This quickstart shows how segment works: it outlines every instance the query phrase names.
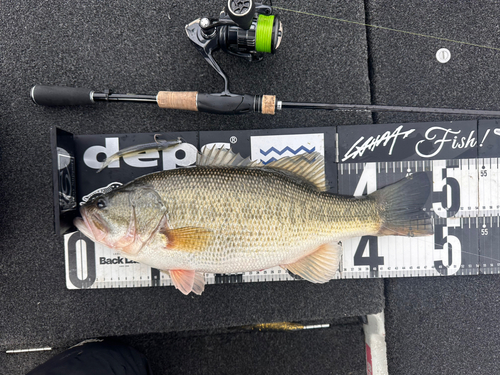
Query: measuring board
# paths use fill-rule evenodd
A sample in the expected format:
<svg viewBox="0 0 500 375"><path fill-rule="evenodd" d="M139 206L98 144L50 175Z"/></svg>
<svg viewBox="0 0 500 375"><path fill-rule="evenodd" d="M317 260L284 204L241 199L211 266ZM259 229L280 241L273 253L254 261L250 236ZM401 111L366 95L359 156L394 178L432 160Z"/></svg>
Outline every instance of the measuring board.
<svg viewBox="0 0 500 375"><path fill-rule="evenodd" d="M134 144L151 142L153 134L73 136L74 150L63 151L74 159L74 164L77 192L75 200L80 202L103 188L117 186L141 175L164 169L193 165L198 150L215 145L229 148L245 157L259 159L265 164L282 157L318 151L325 157L325 174L332 193L358 196L370 193L415 172L426 172L432 184L432 191L424 208L433 218L435 232L433 236L411 238L395 236L378 237L368 236L342 240L343 254L336 278L364 278L453 275L470 275L500 273L500 209L499 168L500 160L500 124L497 120L346 126L293 129L176 133L164 133L162 139L173 139L181 135L187 142L165 152L154 152L133 156L113 163L101 173L95 174L105 156ZM121 255L74 232L65 234L66 277L68 289L172 285L168 274L128 260ZM229 275L206 274L206 284L292 280L300 279L279 267L266 270Z"/></svg>

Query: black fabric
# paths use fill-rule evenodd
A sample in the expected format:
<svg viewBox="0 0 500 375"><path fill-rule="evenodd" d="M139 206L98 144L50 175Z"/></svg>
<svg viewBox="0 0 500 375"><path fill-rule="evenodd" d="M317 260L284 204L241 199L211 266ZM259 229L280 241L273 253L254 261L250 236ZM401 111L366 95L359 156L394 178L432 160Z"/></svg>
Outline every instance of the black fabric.
<svg viewBox="0 0 500 375"><path fill-rule="evenodd" d="M159 109L155 104L101 102L91 106L61 108L37 106L30 98L30 88L36 84L60 85L126 93L156 94L160 90L196 91L207 93L222 91L223 81L192 46L184 30L186 24L201 16L217 16L227 2L218 0L196 2L169 0L90 1L65 3L58 1L8 0L1 3L0 22L1 67L0 104L0 232L0 350L46 347L65 348L87 338L208 329L267 322L330 319L380 312L384 305L382 280L345 280L319 285L301 281L208 286L202 296L185 296L172 287L70 291L66 289L63 240L53 234L52 164L48 129L54 125L75 134L164 132L171 131L307 127L370 123L371 115L363 112L282 111L275 115L220 116L210 114ZM369 103L366 34L363 28L342 28L322 19L276 9L284 25L285 34L279 50L259 63L250 63L219 51L213 54L229 78L231 90L236 93L277 95L278 100L301 101L345 100L350 102ZM341 3L293 1L274 5L317 12L327 12L362 22L365 18L363 1ZM8 356L5 373L20 373L15 358L44 359L44 353Z"/></svg>
<svg viewBox="0 0 500 375"><path fill-rule="evenodd" d="M499 32L498 28L499 10L497 4L489 2L439 2L425 1L397 2L384 0L367 2L367 23L411 32L412 34L376 28L367 28L370 53L370 69L372 100L374 104L481 109L499 109L499 68L498 51L487 47L499 48ZM498 327L498 286L500 279L498 275L393 279L386 280L386 338L390 374L489 374L498 373L500 343L497 337ZM393 123L419 121L453 121L472 118L464 116L392 113L377 113L375 123ZM435 55L440 48L447 48L451 53L450 61L443 64L438 62ZM421 34L443 38L448 40L426 37ZM477 45L463 44L459 41Z"/></svg>
<svg viewBox="0 0 500 375"><path fill-rule="evenodd" d="M192 332L139 335L118 338L124 342L128 342L147 356L154 374L201 374L205 375L228 374L274 374L278 372L286 374L343 374L362 375L366 374L366 367L364 351L364 337L362 327L358 319L344 319L330 322L332 326L325 328L286 332L270 331L243 331L235 329L229 329L210 332Z"/></svg>
<svg viewBox="0 0 500 375"><path fill-rule="evenodd" d="M367 23L384 28L368 27L367 31L370 53L370 73L373 104L460 108L467 109L498 109L498 79L497 73L500 63L498 59L498 28L498 5L491 2L446 2L418 1L395 3L389 0L366 2ZM388 123L420 121L449 121L474 118L470 116L418 114L386 112L376 114L377 123ZM447 63L439 63L435 54L442 48L450 50L451 58ZM405 31L403 32L394 31L387 28Z"/></svg>
<svg viewBox="0 0 500 375"><path fill-rule="evenodd" d="M83 347L87 357L91 355L99 357L99 363L106 359L111 359L110 363L116 363L115 357L123 361L121 354L130 352L132 356L125 361L143 364L145 356L153 374L254 374L272 374L278 371L288 374L344 374L359 375L366 374L366 368L364 352L364 338L361 320L357 318L345 318L332 321L309 322L304 324L329 324L329 328L321 328L293 331L279 331L235 327L215 330L157 333L115 337L111 342L120 344L120 346L99 345L91 346L87 344ZM42 365L44 369L52 368L64 358L65 363L75 363L75 350L65 350ZM23 363L19 362L18 373L27 373L21 369L29 369L32 363L41 363L40 353L26 353L21 355L24 359ZM38 368L36 372L31 372L27 375L47 375ZM95 353L97 348L102 348L104 353ZM10 365L10 360L3 361L0 355L2 363ZM63 374L73 375L69 370Z"/></svg>
<svg viewBox="0 0 500 375"><path fill-rule="evenodd" d="M427 121L450 121L470 117L387 113L373 115L365 112L284 110L274 116L254 115L235 117L167 110L140 103L101 103L83 108L51 108L34 105L28 94L34 84L55 84L118 92L153 93L162 90L221 92L223 80L204 61L185 36L184 25L198 17L217 15L226 2L215 0L200 2L136 0L93 0L82 2L7 0L0 4L0 80L0 350L50 346L61 350L86 338L186 331L288 320L317 320L376 313L385 307L383 280L344 280L316 286L305 282L285 282L212 286L200 297L185 297L173 288L68 291L65 287L63 241L53 234L51 163L49 128L54 125L76 134L160 132L170 130L230 130L260 128L277 128ZM217 51L215 57L229 77L233 92L277 95L278 100L383 104L498 109L499 63L497 50L452 42L456 40L499 48L499 10L494 2L377 1L317 2L294 0L273 5L305 12L297 13L278 9L286 31L279 52L254 65ZM499 365L497 276L485 276L386 280L386 327L390 373L395 374L445 373L492 374ZM47 359L48 353L6 354L0 351L1 374L22 374ZM361 351L359 337L345 331L348 338L338 353ZM434 57L437 49L447 47L452 55L450 62L441 65ZM359 373L358 361L332 373ZM323 341L325 347L345 342L332 334ZM363 26L367 23L408 31L412 34ZM318 366L309 372L320 373L325 356L310 360ZM314 341L316 333L312 330L301 344L307 346ZM272 371L272 363L265 362L256 372ZM433 39L416 34L434 35L448 40ZM287 352L282 345L276 356ZM338 19L357 21L347 24ZM244 336L257 339L259 335Z"/></svg>
<svg viewBox="0 0 500 375"><path fill-rule="evenodd" d="M86 342L73 347L57 355L26 374L28 375L152 375L151 369L146 358L143 355L133 348L118 342L108 340L97 342Z"/></svg>
<svg viewBox="0 0 500 375"><path fill-rule="evenodd" d="M497 354L500 347L500 340L498 334L498 319L500 311L500 297L499 293L500 279L497 275L483 275L481 276L470 276L387 280L387 304L385 312L388 362L390 374L497 374L499 364Z"/></svg>

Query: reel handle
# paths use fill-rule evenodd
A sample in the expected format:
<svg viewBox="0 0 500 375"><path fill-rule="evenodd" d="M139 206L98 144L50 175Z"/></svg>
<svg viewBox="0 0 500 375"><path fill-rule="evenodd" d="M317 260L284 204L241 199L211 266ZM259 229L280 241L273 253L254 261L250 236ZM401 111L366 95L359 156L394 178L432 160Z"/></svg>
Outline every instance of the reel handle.
<svg viewBox="0 0 500 375"><path fill-rule="evenodd" d="M50 106L86 105L90 104L94 104L93 92L91 89L54 86L36 85L31 88L30 96L33 102L39 105Z"/></svg>
<svg viewBox="0 0 500 375"><path fill-rule="evenodd" d="M276 97L270 95L256 96L252 95L223 93L219 94L201 94L197 92L182 92L160 91L157 96L157 102L159 107L163 108L187 110L205 112L219 114L245 114L251 112L257 112L274 115L276 107Z"/></svg>

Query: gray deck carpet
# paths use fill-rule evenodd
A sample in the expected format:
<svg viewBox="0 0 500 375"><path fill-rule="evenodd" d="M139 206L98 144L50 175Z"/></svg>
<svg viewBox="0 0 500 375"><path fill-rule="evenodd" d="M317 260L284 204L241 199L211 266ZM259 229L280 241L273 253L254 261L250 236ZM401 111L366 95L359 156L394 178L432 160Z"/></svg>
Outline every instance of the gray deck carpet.
<svg viewBox="0 0 500 375"><path fill-rule="evenodd" d="M167 110L140 103L99 103L91 107L51 108L37 106L29 99L29 88L38 83L153 94L161 90L220 92L223 81L192 47L183 26L201 16L216 16L225 4L215 0L197 2L136 0L68 2L55 1L7 0L0 4L0 80L0 297L0 374L23 374L54 353L5 354L4 350L50 346L57 352L86 338L118 336L150 356L155 373L259 373L364 374L364 338L356 317L385 310L390 374L447 373L492 374L499 363L497 276L486 276L388 280L372 279L333 281L324 285L295 282L220 285L210 288L200 297L185 297L171 287L67 291L65 287L63 240L53 233L52 178L49 127L56 126L75 134L288 128L436 120L449 122L460 117L410 114L284 110L274 116L252 115L236 117ZM278 100L434 106L498 109L500 61L496 50L364 26L365 22L418 33L498 47L500 10L493 4L471 2L456 4L429 2L350 1L342 2L283 1L273 5L302 12L277 9L286 30L280 50L255 65L217 51L215 57L229 77L233 92L276 95ZM330 329L287 333L228 332L227 327L278 321L335 322ZM448 46L453 56L448 64L439 64L434 56L438 48ZM341 18L358 23L338 22Z"/></svg>

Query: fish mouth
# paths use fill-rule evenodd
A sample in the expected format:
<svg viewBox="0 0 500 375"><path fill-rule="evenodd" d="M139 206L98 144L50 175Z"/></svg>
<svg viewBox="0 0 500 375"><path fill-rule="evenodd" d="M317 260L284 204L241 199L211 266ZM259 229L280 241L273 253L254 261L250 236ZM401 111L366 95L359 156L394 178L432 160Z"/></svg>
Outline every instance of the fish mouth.
<svg viewBox="0 0 500 375"><path fill-rule="evenodd" d="M103 242L107 235L106 227L99 215L95 213L89 214L83 207L80 211L82 218L78 217L74 219L73 223L76 227L82 234L90 239L95 242Z"/></svg>
<svg viewBox="0 0 500 375"><path fill-rule="evenodd" d="M94 241L95 241L95 239L91 231L88 227L84 220L80 217L78 217L73 220L73 223L80 232L85 236Z"/></svg>

